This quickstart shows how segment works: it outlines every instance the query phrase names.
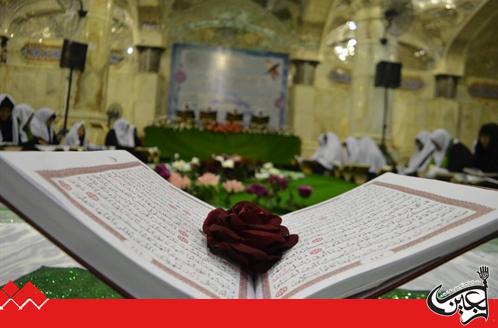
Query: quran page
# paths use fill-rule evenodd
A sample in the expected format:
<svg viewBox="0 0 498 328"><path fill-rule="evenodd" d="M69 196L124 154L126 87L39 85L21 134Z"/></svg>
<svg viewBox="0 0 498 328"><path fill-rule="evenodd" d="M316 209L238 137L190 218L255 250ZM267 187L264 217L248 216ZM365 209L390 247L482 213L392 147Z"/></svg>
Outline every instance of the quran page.
<svg viewBox="0 0 498 328"><path fill-rule="evenodd" d="M139 297L170 297L159 292L161 286L148 286L142 292L141 285L147 284L149 275L154 277L151 281L172 286L186 297L209 298L242 298L251 297L252 287L248 288L249 282L237 267L210 253L207 248L205 239L201 231L203 220L212 207L174 187L148 167L126 152L120 151L99 152L45 153L35 152L0 154L0 164L6 163L13 168L53 202L63 208L70 216L63 217L61 222L54 222L61 215L50 217L37 217L37 208L44 204L35 204L18 193L2 195L11 204L33 221L48 234L61 241L64 247L126 291L129 284L133 285L131 295ZM119 258L124 257L147 273L123 277L132 268L124 269ZM72 219L81 224L88 232L71 230ZM94 243L99 242L95 237L104 241L109 246L96 248ZM120 254L114 257L107 254L110 249ZM114 261L122 267L118 270L112 267ZM2 176L1 190L7 189ZM86 234L79 244L77 238L81 234ZM177 290L171 295L178 297ZM29 213L22 212L31 207Z"/></svg>
<svg viewBox="0 0 498 328"><path fill-rule="evenodd" d="M351 191L325 202L284 216L282 223L299 236L299 243L285 255L281 261L264 275L258 285L257 296L265 298L340 297L346 297L371 288L386 280L436 258L462 248L498 229L498 192L436 181L400 176L393 174L386 174Z"/></svg>

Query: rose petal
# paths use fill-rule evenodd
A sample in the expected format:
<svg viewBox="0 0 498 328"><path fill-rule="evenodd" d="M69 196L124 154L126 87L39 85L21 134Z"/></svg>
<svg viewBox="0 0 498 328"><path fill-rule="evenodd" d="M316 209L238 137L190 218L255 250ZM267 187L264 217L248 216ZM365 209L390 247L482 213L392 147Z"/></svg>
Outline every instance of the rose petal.
<svg viewBox="0 0 498 328"><path fill-rule="evenodd" d="M287 227L285 226L279 226L280 234L283 236L287 236L289 235L289 231Z"/></svg>
<svg viewBox="0 0 498 328"><path fill-rule="evenodd" d="M286 239L279 234L265 231L257 230L244 230L241 234L246 240L247 244L257 248L262 249L274 243L285 243Z"/></svg>
<svg viewBox="0 0 498 328"><path fill-rule="evenodd" d="M292 234L288 236L287 241L285 245L286 249L290 249L291 248L297 244L299 240L299 238L297 234Z"/></svg>
<svg viewBox="0 0 498 328"><path fill-rule="evenodd" d="M229 245L235 250L239 252L250 256L251 258L256 259L266 259L268 258L268 254L261 250L241 243L233 243Z"/></svg>
<svg viewBox="0 0 498 328"><path fill-rule="evenodd" d="M227 241L240 241L241 237L236 233L229 229L223 226L216 224L212 224L208 229L208 235L214 234L214 235L218 240Z"/></svg>
<svg viewBox="0 0 498 328"><path fill-rule="evenodd" d="M277 216L273 216L268 220L268 224L275 226L279 226L282 222L282 221L281 217Z"/></svg>
<svg viewBox="0 0 498 328"><path fill-rule="evenodd" d="M229 258L234 261L241 265L244 269L245 268L249 265L249 259L245 256L232 249L226 253Z"/></svg>
<svg viewBox="0 0 498 328"><path fill-rule="evenodd" d="M203 224L203 228L202 228L204 233L207 233L208 228L213 224L217 223L220 217L223 217L227 215L227 213L224 209L218 208L209 213Z"/></svg>
<svg viewBox="0 0 498 328"><path fill-rule="evenodd" d="M288 250L294 246L298 241L298 235L293 234L295 235L289 235L285 243L277 243L272 245L266 249L267 252L271 254L275 254L280 253L280 254Z"/></svg>
<svg viewBox="0 0 498 328"><path fill-rule="evenodd" d="M235 231L240 231L245 228L246 228L246 224L234 213L230 213L226 218L226 220L230 228Z"/></svg>
<svg viewBox="0 0 498 328"><path fill-rule="evenodd" d="M275 231L280 231L280 228L275 226L270 225L258 224L247 224L246 227L252 230L257 230L270 231L277 232Z"/></svg>

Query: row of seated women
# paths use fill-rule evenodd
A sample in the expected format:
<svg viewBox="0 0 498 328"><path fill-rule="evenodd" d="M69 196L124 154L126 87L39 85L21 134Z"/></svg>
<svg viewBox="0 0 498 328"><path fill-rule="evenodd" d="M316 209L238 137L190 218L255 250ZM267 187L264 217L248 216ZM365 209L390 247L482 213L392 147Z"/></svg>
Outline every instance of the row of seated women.
<svg viewBox="0 0 498 328"><path fill-rule="evenodd" d="M4 94L0 94L0 143L21 146L28 149L33 148L37 145L57 145L62 144L72 147L88 147L89 145L85 126L83 122L75 122L67 134L55 132L54 123L56 119L56 113L51 109L47 107L43 107L36 111L30 106L26 104L16 104L11 96ZM136 147L141 146L141 142L137 135L136 128L123 118L120 118L122 112L114 110L110 118L110 129L106 136L105 145L122 149L132 149Z"/></svg>
<svg viewBox="0 0 498 328"><path fill-rule="evenodd" d="M483 125L480 129L472 151L447 131L443 129L438 129L431 133L423 131L418 134L415 139L417 150L411 157L407 167L400 172L408 175L434 177L440 173L457 172L462 172L466 168L475 168L485 173L498 173L498 124L492 123L488 123Z"/></svg>
<svg viewBox="0 0 498 328"><path fill-rule="evenodd" d="M441 173L454 172L462 172L464 168L476 168L486 173L498 173L498 124L488 123L481 127L472 153L466 146L444 129L437 129L432 132L422 131L415 138L416 150L405 167L397 167L398 173L407 175L433 177ZM313 171L318 173L331 170L344 165L367 165L369 174L373 176L380 173L386 165L386 158L382 151L372 139L367 137L358 138L347 137L342 144L338 137L332 132L319 135L319 148L307 163Z"/></svg>

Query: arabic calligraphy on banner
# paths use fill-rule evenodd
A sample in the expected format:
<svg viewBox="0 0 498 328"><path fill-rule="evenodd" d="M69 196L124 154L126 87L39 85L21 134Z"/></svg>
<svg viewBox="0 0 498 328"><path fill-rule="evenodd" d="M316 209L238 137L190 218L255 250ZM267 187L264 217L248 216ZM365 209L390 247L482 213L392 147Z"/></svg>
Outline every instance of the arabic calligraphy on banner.
<svg viewBox="0 0 498 328"><path fill-rule="evenodd" d="M251 115L259 114L270 118L269 125L276 128L284 127L287 106L288 54L186 44L174 44L172 51L171 73L168 109L168 116L174 116L176 111L188 108L196 111L217 110L217 121L224 121L227 112L237 111L242 114L247 124Z"/></svg>
<svg viewBox="0 0 498 328"><path fill-rule="evenodd" d="M31 60L51 62L59 62L61 55L62 45L50 45L39 43L29 42L22 47L20 51L23 58L27 60ZM111 51L110 62L111 65L118 65L125 59L125 55L123 50L115 49Z"/></svg>

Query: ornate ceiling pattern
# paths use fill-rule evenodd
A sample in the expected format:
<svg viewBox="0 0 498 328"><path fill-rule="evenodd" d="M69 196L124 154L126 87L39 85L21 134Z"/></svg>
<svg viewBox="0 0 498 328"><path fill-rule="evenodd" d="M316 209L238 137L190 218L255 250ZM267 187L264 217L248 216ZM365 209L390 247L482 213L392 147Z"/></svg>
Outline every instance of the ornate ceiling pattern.
<svg viewBox="0 0 498 328"><path fill-rule="evenodd" d="M113 37L113 47L124 48L137 44L139 34L149 30L163 35L164 47L173 42L209 43L214 45L290 52L292 57L309 60L335 60L348 66L355 47L355 31L351 28L357 8L370 5L389 7L395 0L150 0L146 1L132 0L114 0L114 9L112 29ZM485 2L498 0L411 0L411 6L414 19L398 38L400 59L406 67L416 70L433 69L444 56L454 40ZM63 38L78 28L71 13L79 6L79 0L0 0L0 34L10 37L21 36L36 39ZM468 58L464 59L468 74L498 79L498 44L494 41L498 23L489 23L469 44ZM81 0L84 5L89 0Z"/></svg>

